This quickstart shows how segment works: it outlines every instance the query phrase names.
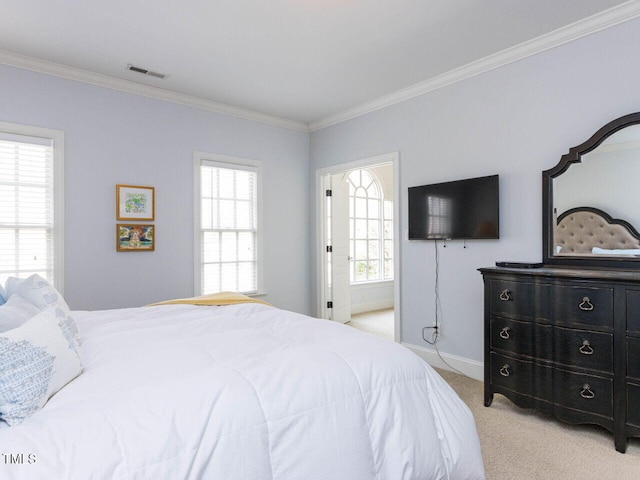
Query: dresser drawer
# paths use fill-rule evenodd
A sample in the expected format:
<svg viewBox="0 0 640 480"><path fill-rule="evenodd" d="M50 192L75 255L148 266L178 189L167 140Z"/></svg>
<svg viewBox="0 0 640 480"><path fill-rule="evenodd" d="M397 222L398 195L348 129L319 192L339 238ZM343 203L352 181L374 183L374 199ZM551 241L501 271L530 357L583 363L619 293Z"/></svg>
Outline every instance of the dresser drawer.
<svg viewBox="0 0 640 480"><path fill-rule="evenodd" d="M555 333L553 342L554 346L554 361L561 364L574 366L601 371L605 373L613 373L613 335L605 333L598 333L584 330L570 329L559 327L555 327Z"/></svg>
<svg viewBox="0 0 640 480"><path fill-rule="evenodd" d="M640 336L640 291L628 289L626 293L627 295L627 323L626 328L628 333Z"/></svg>
<svg viewBox="0 0 640 480"><path fill-rule="evenodd" d="M627 423L635 426L640 427L640 384L629 383L627 386Z"/></svg>
<svg viewBox="0 0 640 480"><path fill-rule="evenodd" d="M502 316L512 318L522 318L529 319L533 318L534 310L533 285L530 283L516 282L500 280L492 280L490 288L490 309L491 315Z"/></svg>
<svg viewBox="0 0 640 480"><path fill-rule="evenodd" d="M557 368L554 371L554 401L558 404L570 408L586 412L593 413L607 417L613 417L613 380L609 378L583 374L568 371Z"/></svg>
<svg viewBox="0 0 640 480"><path fill-rule="evenodd" d="M630 377L636 378L640 380L640 338L627 337L627 376Z"/></svg>
<svg viewBox="0 0 640 480"><path fill-rule="evenodd" d="M549 325L541 325L498 317L491 317L491 347L497 349L525 356L534 356L540 358L551 359L552 333L552 327Z"/></svg>
<svg viewBox="0 0 640 480"><path fill-rule="evenodd" d="M491 352L491 380L493 384L501 386L522 394L529 395L533 394L533 377L534 367L533 362L521 360Z"/></svg>
<svg viewBox="0 0 640 480"><path fill-rule="evenodd" d="M575 325L582 325L591 327L608 328L613 328L613 289L609 288L599 288L564 286L559 286L555 289L553 301L553 313L556 324Z"/></svg>

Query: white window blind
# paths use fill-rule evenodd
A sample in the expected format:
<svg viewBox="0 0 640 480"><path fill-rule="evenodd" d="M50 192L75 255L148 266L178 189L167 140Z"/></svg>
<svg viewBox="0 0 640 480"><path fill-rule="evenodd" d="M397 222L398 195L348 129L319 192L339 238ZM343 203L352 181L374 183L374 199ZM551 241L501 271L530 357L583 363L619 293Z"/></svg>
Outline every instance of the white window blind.
<svg viewBox="0 0 640 480"><path fill-rule="evenodd" d="M54 143L53 139L2 132L0 127L0 282L4 282L8 276L25 277L36 272L53 283L55 279L55 192Z"/></svg>
<svg viewBox="0 0 640 480"><path fill-rule="evenodd" d="M201 159L199 168L200 184L200 233L200 294L230 291L248 294L257 293L259 288L258 261L258 178L259 168L247 165L229 164Z"/></svg>

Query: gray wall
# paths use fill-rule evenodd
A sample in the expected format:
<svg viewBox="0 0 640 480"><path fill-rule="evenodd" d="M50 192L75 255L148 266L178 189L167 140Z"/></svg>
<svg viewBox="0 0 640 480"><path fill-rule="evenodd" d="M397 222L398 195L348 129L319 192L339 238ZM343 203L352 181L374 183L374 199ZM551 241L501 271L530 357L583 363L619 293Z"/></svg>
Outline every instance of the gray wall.
<svg viewBox="0 0 640 480"><path fill-rule="evenodd" d="M446 248L439 244L440 281L439 288L442 306L440 352L481 362L483 350L483 283L477 268L493 265L496 260L541 260L541 171L553 167L569 148L583 142L604 124L622 115L640 110L640 56L636 53L640 40L640 19L612 28L370 114L311 133L311 179L316 169L394 151L400 151L401 231L407 230L407 186L494 174L500 174L501 239L491 241L468 241L466 249L461 241L448 242ZM409 241L401 240L401 302L402 342L428 348L421 335L422 328L434 322L435 248L431 241Z"/></svg>
<svg viewBox="0 0 640 480"><path fill-rule="evenodd" d="M446 249L439 245L442 316L441 351L472 360L482 360L482 280L476 268L491 265L497 260L541 260L541 171L552 167L570 147L583 142L604 124L621 115L640 110L640 59L636 51L640 41L640 20L635 20L399 104L316 132L311 135L0 65L0 121L64 130L66 137L66 297L73 309L93 309L132 306L193 294L193 244L192 151L197 150L262 160L264 173L264 234L266 299L280 307L309 314L315 303L315 169L394 151L400 151L401 231L407 229L406 188L413 185L498 173L501 177L501 240L448 243ZM434 242L401 240L402 341L423 347L421 328L433 323L435 257ZM150 185L157 188L157 250L152 253L116 253L115 248L115 183Z"/></svg>
<svg viewBox="0 0 640 480"><path fill-rule="evenodd" d="M57 129L65 132L65 227L66 246L65 297L73 309L99 309L136 306L164 299L193 295L193 150L261 160L263 164L264 208L264 278L268 301L282 308L310 313L308 198L307 187L309 134L271 126L19 69L0 66L0 121ZM156 252L118 253L115 248L115 187L117 183L154 186L156 190Z"/></svg>

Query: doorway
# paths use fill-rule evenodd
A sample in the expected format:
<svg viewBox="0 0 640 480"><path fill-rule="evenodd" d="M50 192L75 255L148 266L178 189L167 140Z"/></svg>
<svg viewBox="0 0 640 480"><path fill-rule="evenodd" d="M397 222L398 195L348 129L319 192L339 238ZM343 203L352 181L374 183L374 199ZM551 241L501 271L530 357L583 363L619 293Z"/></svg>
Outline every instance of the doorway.
<svg viewBox="0 0 640 480"><path fill-rule="evenodd" d="M395 341L401 340L400 310L400 283L399 174L399 157L397 152L386 154L317 170L316 174L317 210L318 214L317 231L317 316L344 323L350 321L352 314L360 316L372 310L391 309L393 321L392 331Z"/></svg>

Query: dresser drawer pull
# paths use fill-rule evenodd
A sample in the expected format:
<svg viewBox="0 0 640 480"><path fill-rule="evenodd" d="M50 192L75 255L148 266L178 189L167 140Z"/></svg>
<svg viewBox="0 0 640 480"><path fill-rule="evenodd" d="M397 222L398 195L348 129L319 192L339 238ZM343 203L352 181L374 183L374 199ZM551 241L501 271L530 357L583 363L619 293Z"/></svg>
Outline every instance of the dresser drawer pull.
<svg viewBox="0 0 640 480"><path fill-rule="evenodd" d="M510 290L506 289L502 291L499 296L500 300L505 301L511 301L512 299L512 298Z"/></svg>
<svg viewBox="0 0 640 480"><path fill-rule="evenodd" d="M595 397L595 393L590 389L590 385L585 383L580 393L581 397L587 399L591 399Z"/></svg>
<svg viewBox="0 0 640 480"><path fill-rule="evenodd" d="M510 337L510 332L509 334L510 329L509 327L505 327L500 331L499 336L504 339L509 339Z"/></svg>
<svg viewBox="0 0 640 480"><path fill-rule="evenodd" d="M589 297L583 297L582 301L579 305L580 310L587 311L592 311L594 308L594 306L590 301Z"/></svg>
<svg viewBox="0 0 640 480"><path fill-rule="evenodd" d="M590 342L588 340L584 340L582 345L579 349L580 353L584 354L585 355L591 355L595 352L594 351L593 347L590 346Z"/></svg>
<svg viewBox="0 0 640 480"><path fill-rule="evenodd" d="M502 376L506 377L510 376L511 373L509 369L510 369L510 366L508 364L504 364L506 365L503 365L499 372Z"/></svg>

